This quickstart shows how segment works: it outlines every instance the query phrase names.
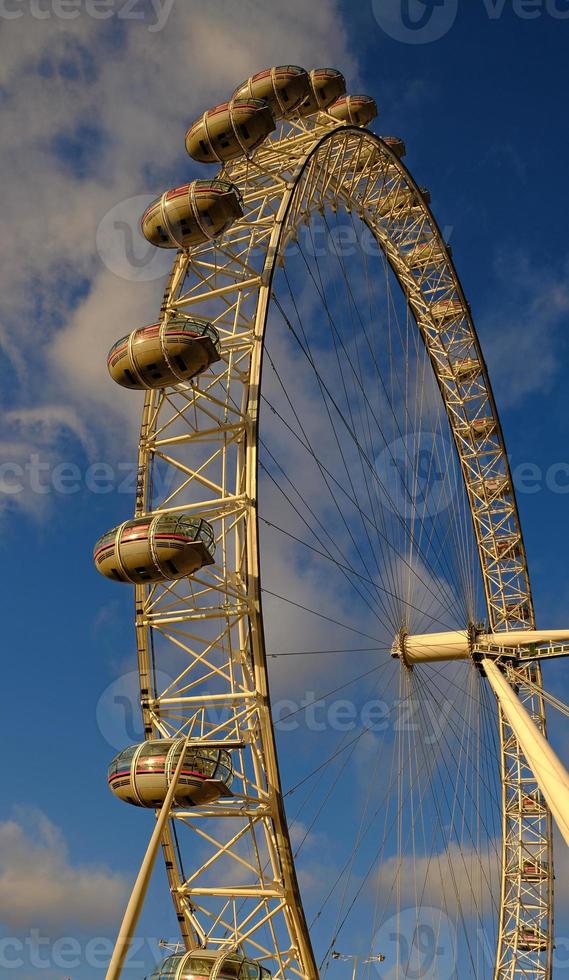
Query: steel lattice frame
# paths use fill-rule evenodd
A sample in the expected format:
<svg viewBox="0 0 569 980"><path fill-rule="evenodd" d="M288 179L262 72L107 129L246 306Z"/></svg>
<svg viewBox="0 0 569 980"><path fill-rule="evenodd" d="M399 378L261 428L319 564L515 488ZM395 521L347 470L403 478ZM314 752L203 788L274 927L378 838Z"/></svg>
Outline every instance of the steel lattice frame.
<svg viewBox="0 0 569 980"><path fill-rule="evenodd" d="M282 799L270 708L262 618L257 515L258 421L264 334L274 273L299 225L320 209L343 207L357 214L373 232L406 296L432 363L453 433L470 502L492 630L532 627L534 620L527 566L509 467L493 396L468 305L436 222L410 174L384 142L366 130L342 124L323 113L310 119L283 123L253 157L226 165L221 173L243 192L244 217L219 239L176 256L160 315L204 315L214 323L222 338L222 361L192 383L146 393L141 429L136 517L151 512L191 512L214 523L218 559L188 582L136 587L136 626L145 737L188 734L232 748L237 772L234 799L175 813L162 843L169 882L185 947L206 944L229 950L239 945L272 969L275 976L317 977L317 970L300 897ZM502 908L495 974L501 980L551 977L552 948L552 830L546 807L528 816L521 801L538 787L504 718L500 715L503 798ZM420 270L405 259L409 251L428 240L441 247L440 260ZM522 880L521 859L528 842L549 872L536 883ZM196 835L196 868L183 870L175 839L184 829ZM547 939L544 950L523 951L518 947L519 927L531 926ZM517 691L544 732L544 703L537 693L523 686ZM157 688L154 667L169 663L183 657L177 677L164 689ZM493 418L482 438L473 432L473 420ZM519 547L503 554L498 542L514 535ZM169 474L168 490L160 494L156 487L158 474ZM464 377L456 367L469 358L477 368ZM457 301L454 314L442 313L441 301ZM525 675L540 683L539 666L530 665ZM499 479L500 491L488 493L488 479Z"/></svg>

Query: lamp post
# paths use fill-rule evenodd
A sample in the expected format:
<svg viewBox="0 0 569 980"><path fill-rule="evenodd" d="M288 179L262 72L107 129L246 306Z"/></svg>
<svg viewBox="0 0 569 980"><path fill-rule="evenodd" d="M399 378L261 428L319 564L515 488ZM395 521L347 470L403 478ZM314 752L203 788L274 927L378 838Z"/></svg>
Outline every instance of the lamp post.
<svg viewBox="0 0 569 980"><path fill-rule="evenodd" d="M334 949L331 954L333 960L348 961L353 961L352 980L357 980L357 972L360 959L360 955L350 954L344 954ZM374 956L370 956L363 960L364 964L375 962L381 962L385 961L385 956L382 954L378 954Z"/></svg>

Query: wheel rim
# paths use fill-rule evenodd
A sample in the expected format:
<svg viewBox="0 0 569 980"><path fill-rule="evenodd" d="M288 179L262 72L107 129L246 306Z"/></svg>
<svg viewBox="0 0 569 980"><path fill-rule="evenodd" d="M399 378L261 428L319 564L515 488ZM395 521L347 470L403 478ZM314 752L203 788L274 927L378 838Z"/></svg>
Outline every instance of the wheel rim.
<svg viewBox="0 0 569 980"><path fill-rule="evenodd" d="M417 280L403 260L401 242L420 237L427 226L444 249L438 226L423 201L410 219L388 215L377 221L377 202L389 189L408 188L418 202L420 190L392 152L372 135L321 115L317 120L283 126L255 155L255 160L228 165L224 174L241 188L248 208L244 219L214 244L177 255L161 309L209 316L209 304L222 301L228 309L215 317L225 342L223 369L169 392L147 392L141 431L137 517L151 510L176 508L191 484L207 488L209 495L193 500L218 529L218 548L223 554L222 573L212 582L202 577L179 602L177 587L136 588L137 639L146 737L186 732L200 713L205 733L214 700L188 701L188 664L167 691L157 691L153 677L155 637L193 658L192 684L213 669L236 697L247 683L253 695L218 729L226 738L239 712L239 732L246 726L250 742L237 749L248 783L262 799L251 817L267 851L257 863L261 885L256 895L200 893L198 875L181 869L177 844L178 830L194 816L174 820L163 842L167 871L186 948L205 941L229 947L242 943L277 973L318 974L300 898L281 793L270 709L261 608L257 511L258 415L264 336L276 265L303 213L335 198L359 212L371 228L406 295L436 375L469 493L491 629L533 626L533 609L514 492L506 510L496 517L477 489L481 479L501 475L512 484L498 417L480 349L459 281L449 256L437 273L437 291L427 276ZM510 730L500 716L503 841L502 896L495 970L496 978L551 975L551 827L547 811L529 817L522 812L522 798L536 788ZM490 450L472 452L462 433L465 392L447 367L455 362L457 349L463 358L467 349L479 361L478 394L496 423ZM208 616L226 624L222 661L210 664L211 634L189 643L179 632L179 623L195 622L195 611L204 605L206 594L225 597ZM540 839L548 870L546 878L529 886L519 878L519 855L528 831ZM433 302L457 296L466 313L443 334L430 314ZM175 423L184 401L183 415L200 414L194 437L185 441L185 471L169 447L182 445ZM489 543L513 534L519 541L519 558L504 571ZM544 950L519 949L519 926L529 917L547 941ZM165 496L156 491L156 463L176 471L178 482ZM543 702L529 687L519 692L545 730ZM377 150L375 161L356 177L353 165L367 145ZM225 934L207 934L216 916L205 903L217 904ZM190 459L190 447L210 441L199 468ZM267 896L265 864L270 861L275 895ZM227 657L228 635L244 656ZM212 470L223 473L222 480L207 477ZM257 937L269 930L272 944ZM531 667L532 676L539 681L538 666ZM227 850L227 840L221 840L219 851ZM267 795L267 772L272 789Z"/></svg>

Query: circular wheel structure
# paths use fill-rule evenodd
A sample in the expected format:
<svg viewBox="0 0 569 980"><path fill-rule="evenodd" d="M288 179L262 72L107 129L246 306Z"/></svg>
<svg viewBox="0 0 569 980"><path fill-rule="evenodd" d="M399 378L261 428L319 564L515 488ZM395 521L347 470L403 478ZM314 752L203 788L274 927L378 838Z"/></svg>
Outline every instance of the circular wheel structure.
<svg viewBox="0 0 569 980"><path fill-rule="evenodd" d="M535 626L524 546L500 423L471 313L450 254L422 190L402 163L403 143L366 130L371 101L352 96L320 111L279 113L274 130L218 163L219 195L233 188L233 212L219 225L210 203L200 211L196 202L209 181L162 198L157 244L179 244L158 320L159 353L131 370L130 387L146 388L141 429L135 527L149 528L153 577L139 561L134 574L124 559L114 576L135 582L137 646L145 737L153 745L188 740L194 772L204 753L224 762L224 777L209 769L208 793L188 785L178 796L162 846L184 949L221 952L211 975L234 976L224 959L239 954L276 976L314 978L329 967L335 944L385 964L384 977L551 977L552 946L551 817L521 751L476 662L408 665L389 650L404 651L406 634L454 630L469 634L482 622L494 632ZM277 678L280 693L305 669L318 701L339 690L367 704L367 722L358 729L301 734L293 744L296 770L287 762L288 793L280 777L265 640L297 643L300 627L306 656L278 662L294 668ZM175 539L179 519L214 530L215 555L201 530L200 553L176 568L160 552L168 526ZM189 379L168 338L197 329L210 330L209 355ZM541 729L546 731L537 664L518 674L518 694ZM194 242L183 215L175 226L167 209L169 200L189 200L202 240ZM157 807L160 792L137 777L135 803ZM231 139L218 129L202 145L205 160ZM392 705L384 724L370 725L372 698ZM181 956L157 975L186 977ZM135 534L127 521L115 539L116 552ZM284 595L283 565L297 581ZM298 880L307 881L305 913Z"/></svg>

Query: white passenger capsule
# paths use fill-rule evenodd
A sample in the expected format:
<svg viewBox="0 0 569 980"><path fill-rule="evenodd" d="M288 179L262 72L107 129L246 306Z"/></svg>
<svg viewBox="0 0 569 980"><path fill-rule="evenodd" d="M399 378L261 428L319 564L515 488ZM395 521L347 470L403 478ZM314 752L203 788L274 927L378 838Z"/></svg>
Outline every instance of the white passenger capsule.
<svg viewBox="0 0 569 980"><path fill-rule="evenodd" d="M102 535L96 543L93 554L96 569L104 576L115 581L139 584L176 580L191 575L203 567L214 562L215 544L213 527L202 519L183 514L162 514L158 513L127 521Z"/></svg>
<svg viewBox="0 0 569 980"><path fill-rule="evenodd" d="M487 503L498 500L504 500L511 496L511 487L508 477L504 475L499 475L494 477L489 477L473 486L474 493L479 497L485 499Z"/></svg>
<svg viewBox="0 0 569 980"><path fill-rule="evenodd" d="M490 549L494 551L494 554L497 560L504 561L516 560L521 557L521 545L519 536L515 534L509 534L491 541L489 545Z"/></svg>
<svg viewBox="0 0 569 980"><path fill-rule="evenodd" d="M521 801L521 810L524 815L542 815L546 808L546 803L544 798L539 790L535 790L534 792L523 795Z"/></svg>
<svg viewBox="0 0 569 980"><path fill-rule="evenodd" d="M240 953L228 951L218 951L200 948L185 952L172 954L157 967L147 980L208 980L211 976L219 980L271 980L271 973L266 967L254 960L244 958Z"/></svg>
<svg viewBox="0 0 569 980"><path fill-rule="evenodd" d="M483 440L494 433L496 426L496 420L491 416L483 416L471 421L461 429L461 433L464 437L479 441Z"/></svg>
<svg viewBox="0 0 569 980"><path fill-rule="evenodd" d="M185 143L187 152L195 161L208 163L228 161L252 153L275 128L275 118L270 106L262 99L250 98L236 98L207 110L187 131Z"/></svg>
<svg viewBox="0 0 569 980"><path fill-rule="evenodd" d="M522 925L518 927L517 940L517 948L525 952L536 951L545 951L548 947L548 942L547 935L543 931L532 926ZM515 941L513 936L511 940Z"/></svg>
<svg viewBox="0 0 569 980"><path fill-rule="evenodd" d="M150 243L162 248L187 248L201 244L220 235L243 215L243 205L240 193L236 186L225 180L197 180L166 192L149 206L141 221L142 232Z"/></svg>
<svg viewBox="0 0 569 980"><path fill-rule="evenodd" d="M299 114L304 117L325 110L346 93L346 84L344 75L336 69L330 68L312 69L309 74L310 87L308 96L298 109Z"/></svg>
<svg viewBox="0 0 569 980"><path fill-rule="evenodd" d="M402 159L406 154L406 146L404 142L400 137L394 136L383 136L382 140L394 154L398 159Z"/></svg>
<svg viewBox="0 0 569 980"><path fill-rule="evenodd" d="M377 105L375 101L372 97L365 95L344 95L327 108L327 113L336 119L354 126L366 127L377 115Z"/></svg>
<svg viewBox="0 0 569 980"><path fill-rule="evenodd" d="M252 76L236 88L231 99L260 99L266 101L269 105L275 118L282 118L294 112L311 93L310 77L304 69L297 66L288 65L274 67L261 71Z"/></svg>
<svg viewBox="0 0 569 980"><path fill-rule="evenodd" d="M109 372L117 383L127 388L140 390L161 388L187 381L201 373L220 358L220 344L218 332L206 319L177 315L158 323L136 329L116 342L110 350L107 360Z"/></svg>
<svg viewBox="0 0 569 980"><path fill-rule="evenodd" d="M540 861L536 859L522 860L521 874L524 880L535 881L546 879L548 875L548 863Z"/></svg>
<svg viewBox="0 0 569 980"><path fill-rule="evenodd" d="M108 770L108 783L111 790L120 800L142 807L157 808L162 806L178 764L185 740L160 738L129 746L115 757ZM223 796L232 796L230 789L233 778L233 768L229 752L222 748L209 746L205 743L191 744L186 747L174 799L174 806L188 807L216 801Z"/></svg>

